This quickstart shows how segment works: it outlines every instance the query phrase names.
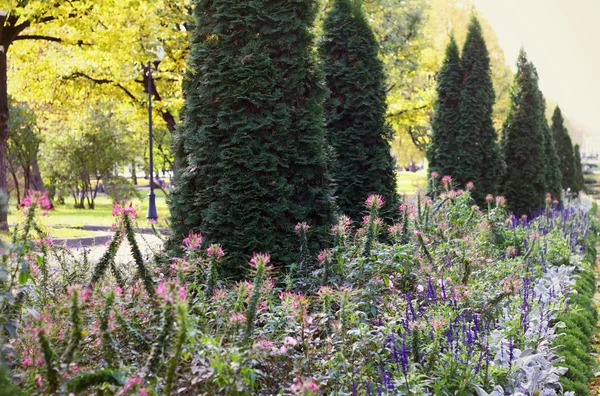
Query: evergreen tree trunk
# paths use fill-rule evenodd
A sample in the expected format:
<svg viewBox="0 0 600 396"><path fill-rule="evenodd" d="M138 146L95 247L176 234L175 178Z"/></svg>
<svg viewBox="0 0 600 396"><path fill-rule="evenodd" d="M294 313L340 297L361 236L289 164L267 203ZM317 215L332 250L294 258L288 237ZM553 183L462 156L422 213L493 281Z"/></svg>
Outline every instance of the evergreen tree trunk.
<svg viewBox="0 0 600 396"><path fill-rule="evenodd" d="M378 59L378 43L359 3L348 0L335 0L324 22L324 35L319 47L319 51L323 60L326 80L330 93L325 105L327 130L329 143L336 151L337 162L332 165L332 175L336 183L335 195L340 212L348 215L356 222L361 222L362 217L368 214L365 204L365 200L369 194L381 194L384 198L385 205L381 212L382 216L390 222L397 213L398 199L396 188L395 161L392 156L389 141L393 133L385 118L387 109L386 96L385 75L382 62Z"/></svg>

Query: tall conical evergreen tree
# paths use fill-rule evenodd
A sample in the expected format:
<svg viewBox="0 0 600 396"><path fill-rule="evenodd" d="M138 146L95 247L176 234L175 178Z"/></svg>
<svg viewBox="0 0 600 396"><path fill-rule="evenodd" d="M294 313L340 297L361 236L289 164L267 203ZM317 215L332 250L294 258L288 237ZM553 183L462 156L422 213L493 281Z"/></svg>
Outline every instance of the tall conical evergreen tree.
<svg viewBox="0 0 600 396"><path fill-rule="evenodd" d="M297 258L298 244L293 228L297 222L306 221L318 231L328 228L331 217L331 203L325 157L325 134L321 120L323 93L310 51L311 36L308 31L315 12L309 1L277 2L266 0L243 2L236 0L216 0L198 2L194 11L196 20L184 89L186 100L183 111L183 122L177 132L174 147L180 168L175 177L170 203L174 241L180 240L190 231L202 232L206 243L219 242L225 247L227 261L224 266L227 275L238 276L253 251L273 252L275 262L290 262Z"/></svg>
<svg viewBox="0 0 600 396"><path fill-rule="evenodd" d="M559 166L562 174L561 177L561 184L564 189L570 189L573 191L576 189L575 182L573 145L567 129L564 125L564 120L560 108L557 106L554 111L552 118L552 127L551 127L556 150L559 160Z"/></svg>
<svg viewBox="0 0 600 396"><path fill-rule="evenodd" d="M544 148L544 130L542 120L540 116L541 98L538 86L538 78L533 66L527 59L525 52L522 48L517 63L517 70L511 92L511 106L503 128L502 141L502 153L507 166L503 178L502 191L506 198L509 209L518 213L525 214L544 205L546 190L546 176Z"/></svg>
<svg viewBox="0 0 600 396"><path fill-rule="evenodd" d="M456 140L456 147L458 151L458 159L453 174L453 178L461 187L470 181L475 184L473 195L477 202L482 203L486 195L496 193L504 167L498 143L498 137L492 121L492 114L495 97L491 75L489 56L484 39L481 26L477 18L473 16L470 22L462 53L462 73L463 79L461 89L460 116L461 125L459 134Z"/></svg>
<svg viewBox="0 0 600 396"><path fill-rule="evenodd" d="M457 161L458 149L456 139L460 132L460 112L459 114L461 92L462 74L458 45L452 35L446 49L446 56L437 77L437 96L432 123L431 143L427 151L427 156L429 163L429 173L434 172L441 176L454 174Z"/></svg>
<svg viewBox="0 0 600 396"><path fill-rule="evenodd" d="M546 192L550 193L553 199L560 201L562 192L561 179L561 173L559 167L559 159L557 155L552 135L546 116L546 103L542 93L538 88L539 100L539 111L538 115L544 141L545 178Z"/></svg>
<svg viewBox="0 0 600 396"><path fill-rule="evenodd" d="M386 204L381 213L383 217L391 218L396 211L398 200L396 189L395 162L391 154L391 149L388 139L392 139L392 130L386 121L386 80L382 63L378 56L378 43L361 7L361 2L354 0L334 0L332 7L325 19L323 28L324 32L319 48L330 93L325 105L328 140L336 152L337 161L331 169L337 188L335 193L340 212L348 215L355 221L360 221L367 212L364 202L368 194L382 194Z"/></svg>
<svg viewBox="0 0 600 396"><path fill-rule="evenodd" d="M574 167L575 191L581 191L585 189L583 170L581 160L580 148L578 144L575 144L573 149L574 155Z"/></svg>

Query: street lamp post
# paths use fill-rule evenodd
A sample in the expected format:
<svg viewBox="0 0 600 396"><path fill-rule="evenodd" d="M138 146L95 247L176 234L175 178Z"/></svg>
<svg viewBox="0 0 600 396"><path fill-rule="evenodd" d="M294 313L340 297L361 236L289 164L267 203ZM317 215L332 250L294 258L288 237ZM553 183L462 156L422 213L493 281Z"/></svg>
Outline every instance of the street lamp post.
<svg viewBox="0 0 600 396"><path fill-rule="evenodd" d="M156 202L154 190L154 177L153 144L152 101L152 79L151 60L148 63L148 109L149 131L149 155L150 177L150 182L149 205L147 215L148 224L156 224L158 217L156 207Z"/></svg>

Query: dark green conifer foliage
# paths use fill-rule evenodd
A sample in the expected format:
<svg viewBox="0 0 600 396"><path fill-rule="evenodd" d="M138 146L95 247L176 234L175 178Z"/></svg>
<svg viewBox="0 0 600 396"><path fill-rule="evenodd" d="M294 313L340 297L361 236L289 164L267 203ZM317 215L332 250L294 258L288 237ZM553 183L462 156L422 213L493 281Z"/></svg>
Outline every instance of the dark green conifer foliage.
<svg viewBox="0 0 600 396"><path fill-rule="evenodd" d="M340 212L349 216L355 221L360 221L367 212L364 202L369 194L379 194L384 197L385 205L381 211L382 217L389 219L395 214L398 203L396 188L395 163L388 140L392 138L392 130L386 121L386 80L382 62L378 57L378 43L362 9L360 0L334 0L332 7L326 17L323 28L324 32L319 51L323 62L326 80L330 93L325 105L328 140L336 152L337 161L332 166L332 176L337 187L335 194Z"/></svg>
<svg viewBox="0 0 600 396"><path fill-rule="evenodd" d="M583 170L581 161L580 148L576 143L573 149L574 155L574 167L575 191L580 191L584 190L585 184L584 186L584 181Z"/></svg>
<svg viewBox="0 0 600 396"><path fill-rule="evenodd" d="M545 175L546 191L552 195L552 199L560 201L561 199L562 188L561 183L561 173L559 167L559 159L556 152L554 141L546 116L546 104L542 92L538 90L540 96L539 101L539 113L540 123L544 140Z"/></svg>
<svg viewBox="0 0 600 396"><path fill-rule="evenodd" d="M175 137L175 155L180 168L176 174L170 204L172 217L173 243L179 241L191 230L203 232L205 243L221 243L226 253L222 268L227 275L240 276L253 251L271 252L275 263L289 263L297 258L297 239L293 229L296 223L306 220L317 237L325 235L330 223L332 202L326 167L326 140L322 121L324 92L310 49L312 38L309 30L315 15L314 0L297 0L288 2L223 0L199 1L195 6L196 28L193 34L184 89L186 100L182 114L183 121Z"/></svg>
<svg viewBox="0 0 600 396"><path fill-rule="evenodd" d="M552 117L552 132L555 144L556 151L559 158L559 166L562 173L561 178L561 184L563 189L568 189L575 190L574 154L572 142L567 129L564 125L564 119L560 109L557 105Z"/></svg>
<svg viewBox="0 0 600 396"><path fill-rule="evenodd" d="M477 203L482 203L487 194L493 194L497 192L504 167L498 143L497 133L493 126L492 113L495 97L491 75L489 56L483 36L481 25L474 15L470 22L462 54L462 78L460 112L461 128L455 144L458 156L452 179L459 185L463 187L469 182L473 182L476 186L472 193Z"/></svg>
<svg viewBox="0 0 600 396"><path fill-rule="evenodd" d="M459 114L462 77L459 49L455 40L452 35L446 50L446 56L437 77L437 97L432 124L431 143L427 151L427 156L429 163L429 173L434 172L441 176L454 174L457 161L458 148L456 144L457 137L460 132L460 112Z"/></svg>
<svg viewBox="0 0 600 396"><path fill-rule="evenodd" d="M541 101L542 97L539 91L537 74L534 67L527 59L525 52L522 48L517 63L517 70L511 92L511 106L506 120L503 127L502 142L502 153L507 166L503 178L502 191L507 200L507 205L509 209L521 214L529 214L530 210L534 210L544 205L546 190L546 176L544 148L544 130L540 113Z"/></svg>

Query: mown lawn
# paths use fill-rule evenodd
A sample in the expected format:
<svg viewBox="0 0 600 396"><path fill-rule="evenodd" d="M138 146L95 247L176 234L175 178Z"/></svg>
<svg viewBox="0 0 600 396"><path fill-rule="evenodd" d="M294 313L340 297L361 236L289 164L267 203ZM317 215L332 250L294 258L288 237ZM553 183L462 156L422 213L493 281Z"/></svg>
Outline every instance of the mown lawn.
<svg viewBox="0 0 600 396"><path fill-rule="evenodd" d="M83 230L76 228L86 225L111 226L114 221L112 215L112 201L106 194L99 194L95 201L95 209L75 209L73 206L73 199L67 199L66 205L56 205L54 209L49 211L47 216L40 217L39 221L41 225L47 227L51 235L56 238L64 238L90 236L97 235L96 232ZM169 215L169 212L164 193L159 190L155 192L156 194L156 202L159 219L159 226L166 226L165 219ZM147 191L142 191L144 199L140 201L137 197L131 201L138 210L139 216L139 225L142 226L146 225L145 218L148 206ZM12 201L10 204L8 220L11 226L22 221L22 216L15 208L16 202ZM75 227L73 228L52 228L58 226Z"/></svg>
<svg viewBox="0 0 600 396"><path fill-rule="evenodd" d="M416 172L409 172L405 171L397 173L397 180L398 192L401 194L411 194L415 192L420 189L426 189L426 171L421 170Z"/></svg>

